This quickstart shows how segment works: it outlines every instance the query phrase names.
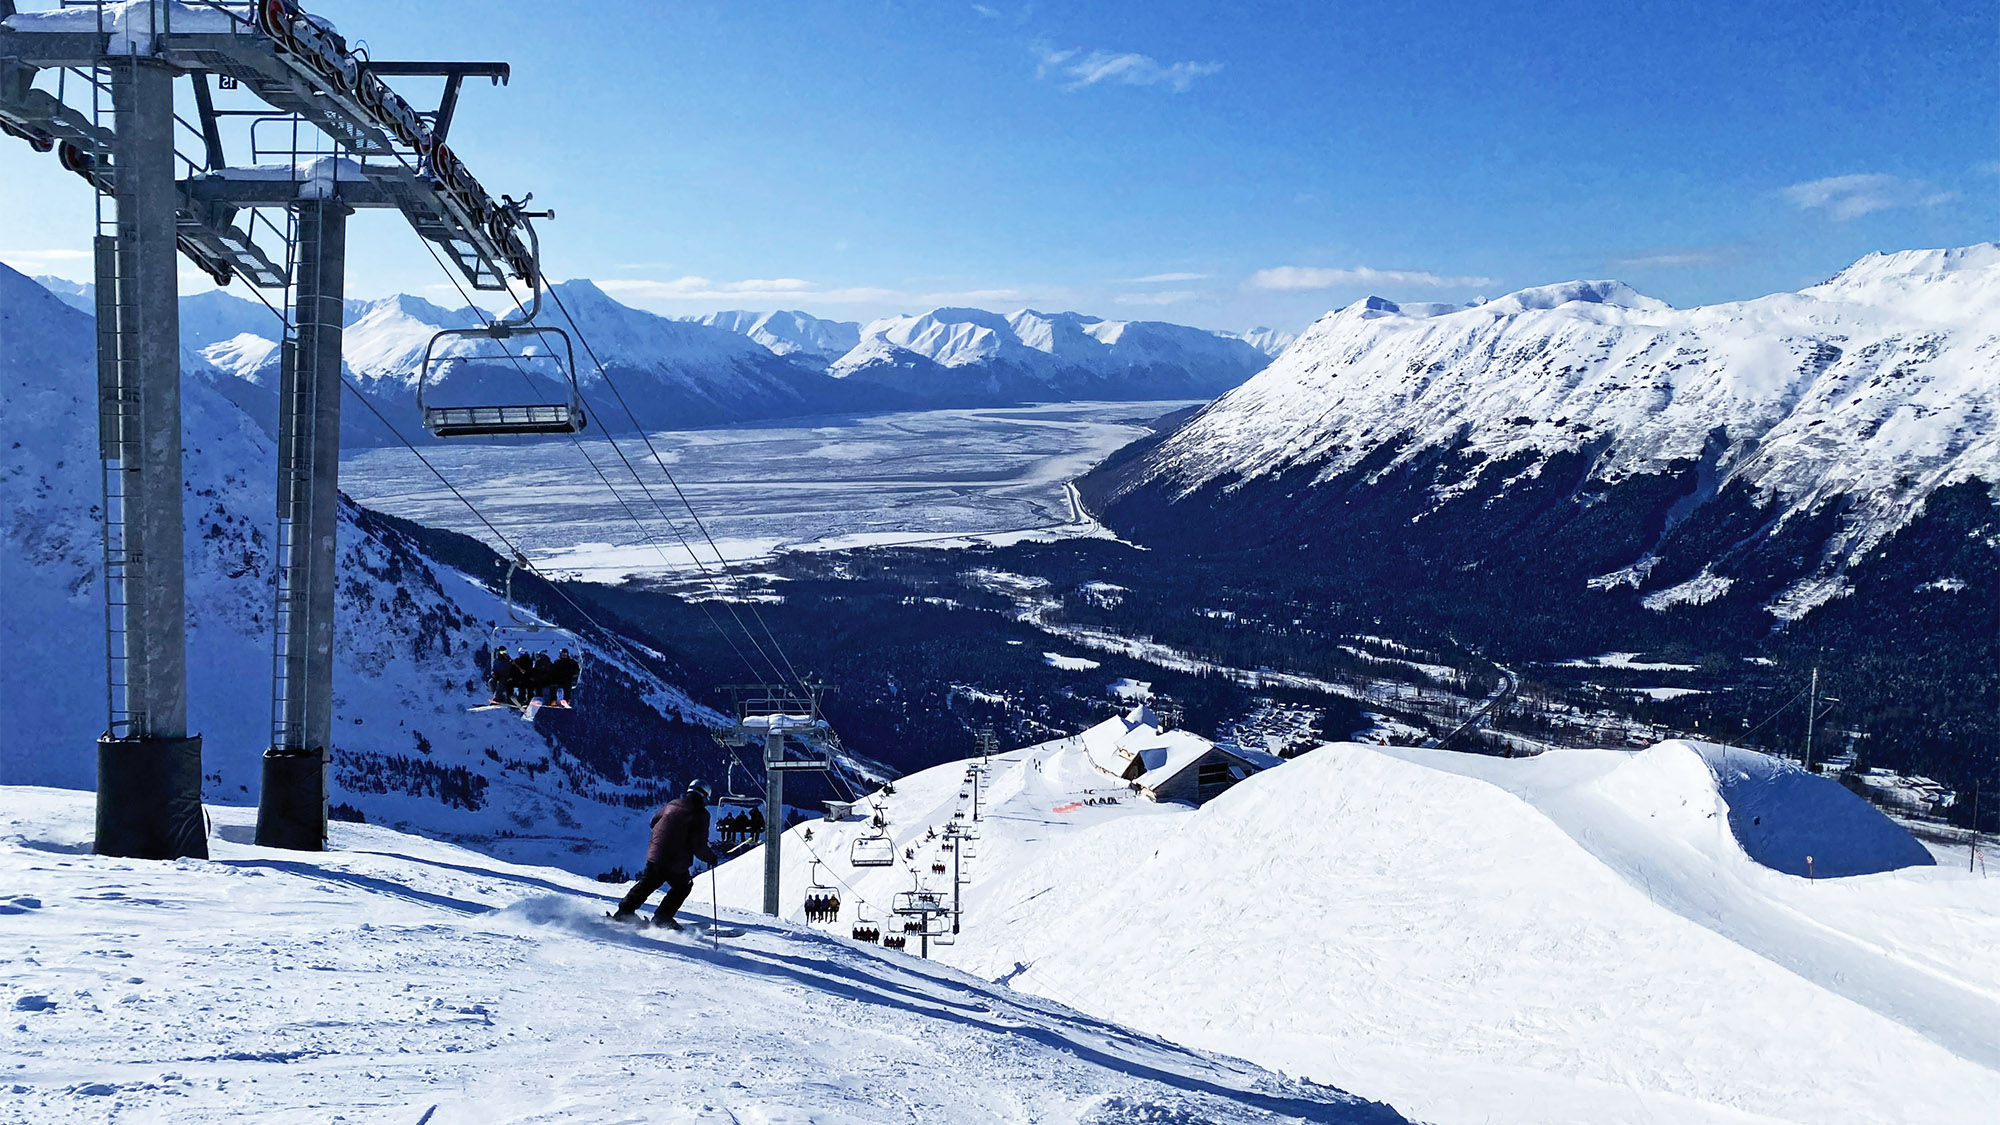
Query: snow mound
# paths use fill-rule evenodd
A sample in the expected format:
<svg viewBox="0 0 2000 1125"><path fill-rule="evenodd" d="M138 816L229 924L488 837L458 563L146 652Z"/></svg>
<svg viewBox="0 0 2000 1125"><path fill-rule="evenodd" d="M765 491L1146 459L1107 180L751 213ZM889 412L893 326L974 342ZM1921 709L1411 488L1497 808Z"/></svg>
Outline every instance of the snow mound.
<svg viewBox="0 0 2000 1125"><path fill-rule="evenodd" d="M1695 833L1724 830L1751 860L1775 870L1795 876L1838 877L1871 874L1936 863L1930 852L1893 821L1836 782L1769 755L1705 742L1675 739L1651 747L1596 782L1604 793L1635 814L1665 819Z"/></svg>
<svg viewBox="0 0 2000 1125"><path fill-rule="evenodd" d="M837 933L858 913L881 921L897 893L964 880L963 934L933 957L1111 1020L1390 1102L1413 1116L1441 1123L1657 1120L1696 1123L1859 1120L1985 1121L2000 1092L2000 1051L1989 1031L2000 1016L2000 971L1987 953L2000 939L2000 885L1935 866L1811 884L1752 862L1728 832L1728 808L1701 752L1564 751L1516 760L1411 748L1330 744L1243 781L1198 809L1140 800L1095 766L1093 750L1131 730L1139 711L1070 737L993 755L974 804L965 761L902 777L879 801L901 867L856 867L848 860L869 821L799 825L787 836L784 910L797 911L808 879L828 879L846 899ZM722 901L747 908L760 901L762 853L754 849L718 870ZM964 856L944 851L939 834L952 824L978 835ZM1630 767L1621 801L1597 783Z"/></svg>

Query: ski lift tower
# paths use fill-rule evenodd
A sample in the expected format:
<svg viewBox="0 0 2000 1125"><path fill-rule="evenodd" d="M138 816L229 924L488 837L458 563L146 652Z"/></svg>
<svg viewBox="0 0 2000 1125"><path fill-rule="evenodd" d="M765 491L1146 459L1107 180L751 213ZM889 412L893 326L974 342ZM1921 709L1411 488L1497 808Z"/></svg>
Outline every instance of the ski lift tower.
<svg viewBox="0 0 2000 1125"><path fill-rule="evenodd" d="M763 912L774 917L780 913L781 843L784 832L784 777L794 771L829 771L836 741L821 711L822 684L808 680L795 685L731 685L726 688L735 698L737 722L729 737L737 746L762 745L766 776L765 803ZM800 756L790 756L788 746L795 743L801 748Z"/></svg>
<svg viewBox="0 0 2000 1125"><path fill-rule="evenodd" d="M207 855L201 804L201 736L188 732L183 535L177 254L217 281L288 293L279 390L272 737L264 761L257 843L318 850L326 839L326 772L331 733L337 484L346 219L356 207L395 208L480 290L505 291L510 277L541 284L526 210L504 195L496 202L445 144L464 78L508 79L504 62L389 62L371 58L292 0L63 0L53 9L18 13L15 0L0 0L0 131L49 153L93 188L99 212L94 247L107 619L107 731L98 744L97 852L150 859ZM444 80L437 109L421 112L383 80L404 76ZM228 161L225 138L242 148L247 136L247 165Z"/></svg>

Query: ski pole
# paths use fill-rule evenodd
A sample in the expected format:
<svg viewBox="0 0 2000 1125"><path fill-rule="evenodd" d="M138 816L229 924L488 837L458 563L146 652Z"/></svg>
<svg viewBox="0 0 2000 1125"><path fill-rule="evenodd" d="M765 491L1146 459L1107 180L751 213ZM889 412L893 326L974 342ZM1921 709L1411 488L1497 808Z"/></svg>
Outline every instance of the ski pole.
<svg viewBox="0 0 2000 1125"><path fill-rule="evenodd" d="M712 948L719 950L719 935L717 931L719 924L719 904L716 886L715 867L710 865L711 885L711 934Z"/></svg>

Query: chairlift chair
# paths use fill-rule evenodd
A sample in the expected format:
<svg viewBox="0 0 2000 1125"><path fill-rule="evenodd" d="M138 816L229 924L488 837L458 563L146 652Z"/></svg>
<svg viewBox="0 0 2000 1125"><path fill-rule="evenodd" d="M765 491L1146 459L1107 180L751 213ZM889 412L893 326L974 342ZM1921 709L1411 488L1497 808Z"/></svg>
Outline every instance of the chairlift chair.
<svg viewBox="0 0 2000 1125"><path fill-rule="evenodd" d="M883 832L856 838L851 845L849 859L850 865L857 868L893 867L895 861L895 843Z"/></svg>
<svg viewBox="0 0 2000 1125"><path fill-rule="evenodd" d="M501 319L476 327L445 329L431 336L419 370L416 398L426 429L439 438L567 434L579 433L587 424L576 369L574 346L569 334L560 328L534 323L541 310L542 295L538 240L530 223L523 219L536 265L531 301L520 320ZM437 405L427 394L454 365L480 360L515 366L526 373L527 365L544 359L555 364L555 374L568 393L559 401L457 405ZM454 352L453 345L461 341L474 341L481 349L469 355ZM514 341L527 341L533 348L516 347Z"/></svg>
<svg viewBox="0 0 2000 1125"><path fill-rule="evenodd" d="M525 612L515 600L512 584L516 571L529 565L524 557L518 554L508 562L502 594L507 611L507 620L497 623L489 630L486 665L489 676L499 653L504 650L514 657L527 650L530 645L565 647L574 642L573 635L561 627L539 620ZM568 693L572 698L579 693L579 686L570 688ZM558 706L574 706L573 700Z"/></svg>
<svg viewBox="0 0 2000 1125"><path fill-rule="evenodd" d="M820 876L821 862L817 859L813 859L809 869L810 882L805 892L804 900L808 923L817 924L838 921L841 903L839 893L835 888L822 882Z"/></svg>

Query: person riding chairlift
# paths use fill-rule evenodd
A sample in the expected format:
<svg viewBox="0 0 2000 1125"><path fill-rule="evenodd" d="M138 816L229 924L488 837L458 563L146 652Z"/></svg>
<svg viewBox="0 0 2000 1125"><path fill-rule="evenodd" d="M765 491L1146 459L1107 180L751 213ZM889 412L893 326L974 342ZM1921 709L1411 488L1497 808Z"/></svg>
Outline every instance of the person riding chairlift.
<svg viewBox="0 0 2000 1125"><path fill-rule="evenodd" d="M554 706L570 707L580 674L580 665L567 648L562 648L555 660L550 663L546 700ZM560 692L560 702L556 697Z"/></svg>

